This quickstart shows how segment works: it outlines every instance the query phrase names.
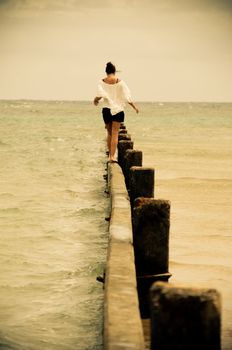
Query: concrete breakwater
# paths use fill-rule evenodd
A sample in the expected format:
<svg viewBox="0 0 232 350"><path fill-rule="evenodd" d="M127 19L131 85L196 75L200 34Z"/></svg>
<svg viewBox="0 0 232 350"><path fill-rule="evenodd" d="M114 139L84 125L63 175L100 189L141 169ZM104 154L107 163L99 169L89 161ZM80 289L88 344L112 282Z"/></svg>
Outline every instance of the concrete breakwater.
<svg viewBox="0 0 232 350"><path fill-rule="evenodd" d="M122 171L118 164L114 163L108 166L109 187L111 199L111 214L109 230L109 239L108 254L105 275L105 294L104 317L104 349L145 349L142 326L139 310L134 259L131 217L130 210L130 204Z"/></svg>
<svg viewBox="0 0 232 350"><path fill-rule="evenodd" d="M133 149L133 143L123 124L119 135L118 154L118 163L109 163L107 168L108 185L111 202L111 212L109 230L109 239L108 254L105 273L104 337L104 349L175 349L220 349L220 294L215 290L208 290L194 287L176 286L167 283L171 275L169 271L169 237L170 215L170 202L166 200L159 200L154 198L154 168L142 168L142 152Z"/></svg>

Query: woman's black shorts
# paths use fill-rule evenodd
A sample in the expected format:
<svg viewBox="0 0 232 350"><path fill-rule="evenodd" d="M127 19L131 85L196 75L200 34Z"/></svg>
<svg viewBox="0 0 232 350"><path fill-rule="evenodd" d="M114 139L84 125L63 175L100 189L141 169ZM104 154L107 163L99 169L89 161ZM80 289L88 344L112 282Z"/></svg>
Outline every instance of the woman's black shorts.
<svg viewBox="0 0 232 350"><path fill-rule="evenodd" d="M122 111L114 115L111 114L111 110L108 108L103 108L102 111L102 113L105 124L107 124L113 121L119 122L123 122L124 120L124 111Z"/></svg>

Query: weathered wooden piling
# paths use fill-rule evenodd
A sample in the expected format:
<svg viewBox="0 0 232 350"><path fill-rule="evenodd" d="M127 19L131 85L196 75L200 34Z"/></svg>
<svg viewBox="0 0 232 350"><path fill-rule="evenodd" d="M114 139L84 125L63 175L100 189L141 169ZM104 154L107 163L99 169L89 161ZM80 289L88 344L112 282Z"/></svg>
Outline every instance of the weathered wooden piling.
<svg viewBox="0 0 232 350"><path fill-rule="evenodd" d="M150 291L151 299L151 350L192 350L201 349L220 350L221 342L220 336L221 320L220 314L221 310L220 294L214 289L188 288L190 287L176 286L162 282L158 282L153 285Z"/></svg>
<svg viewBox="0 0 232 350"><path fill-rule="evenodd" d="M126 150L131 149L133 149L133 142L129 140L122 140L118 142L118 162L121 167L122 168L123 168L124 158L126 151Z"/></svg>
<svg viewBox="0 0 232 350"><path fill-rule="evenodd" d="M126 129L126 127L124 123L121 123L120 126L120 130L125 129Z"/></svg>
<svg viewBox="0 0 232 350"><path fill-rule="evenodd" d="M127 149L124 157L125 163L124 169L124 173L126 184L128 190L129 192L129 188L130 168L133 166L142 166L142 152L138 150L133 150L129 149L128 151Z"/></svg>
<svg viewBox="0 0 232 350"><path fill-rule="evenodd" d="M131 140L131 136L129 134L125 133L119 133L118 138L119 141L126 140L130 141Z"/></svg>
<svg viewBox="0 0 232 350"><path fill-rule="evenodd" d="M133 231L135 254L135 258L137 269L137 275L151 275L165 273L168 271L169 261L169 239L170 217L170 201L151 198L139 198L135 200L133 208Z"/></svg>
<svg viewBox="0 0 232 350"><path fill-rule="evenodd" d="M170 216L170 202L166 200L154 199L155 169L142 167L142 152L133 150L133 143L125 127L122 123L120 127L118 147L118 164L114 163L108 164L108 176L112 209L110 222L108 254L106 267L105 290L104 335L104 350L144 349L144 339L150 344L148 333L151 318L151 350L189 350L202 349L220 350L220 294L215 290L210 290L173 286L167 283L171 275L169 271L169 238ZM132 215L133 239L130 224L129 211ZM143 320L144 334L141 329L140 316ZM130 196L130 204L129 202L124 179ZM139 300L139 315L137 297Z"/></svg>
<svg viewBox="0 0 232 350"><path fill-rule="evenodd" d="M167 281L171 275L169 272L169 239L170 217L170 202L166 200L160 200L152 198L138 198L134 201L134 205L132 211L133 237L137 282L139 297L141 316L145 318L149 317L149 290L153 282L160 280L161 281Z"/></svg>
<svg viewBox="0 0 232 350"><path fill-rule="evenodd" d="M132 166L130 169L129 179L130 197L132 205L133 205L133 201L138 197L154 197L154 178L155 170L152 168L148 168L137 166Z"/></svg>

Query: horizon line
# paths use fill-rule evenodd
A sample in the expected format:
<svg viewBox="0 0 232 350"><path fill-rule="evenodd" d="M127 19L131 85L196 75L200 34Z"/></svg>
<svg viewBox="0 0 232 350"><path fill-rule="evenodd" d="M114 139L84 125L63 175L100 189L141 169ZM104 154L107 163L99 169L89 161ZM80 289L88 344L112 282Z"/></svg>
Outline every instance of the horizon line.
<svg viewBox="0 0 232 350"><path fill-rule="evenodd" d="M94 102L92 100L78 99L56 99L32 98L0 98L0 101L28 101L55 102L86 102L90 103ZM136 100L133 102L140 103L188 103L228 103L232 103L232 99L231 101L222 101L202 100L190 100L186 101L182 100L152 100Z"/></svg>

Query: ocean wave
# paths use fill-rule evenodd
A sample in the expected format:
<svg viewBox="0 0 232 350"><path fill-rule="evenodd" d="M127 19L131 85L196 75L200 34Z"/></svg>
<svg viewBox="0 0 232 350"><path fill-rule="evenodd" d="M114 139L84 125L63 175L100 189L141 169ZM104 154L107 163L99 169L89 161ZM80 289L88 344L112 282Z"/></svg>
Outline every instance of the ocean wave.
<svg viewBox="0 0 232 350"><path fill-rule="evenodd" d="M231 185L232 181L232 179L230 178L226 178L222 177L222 178L203 177L195 176L197 177L189 176L174 176L170 177L162 178L161 181L166 181L171 182L182 181L189 182L192 184L197 182L198 183L199 183L205 182L210 183L208 182L217 184L220 183Z"/></svg>
<svg viewBox="0 0 232 350"><path fill-rule="evenodd" d="M193 268L204 270L209 269L215 272L215 275L217 272L221 273L225 273L231 275L232 271L232 266L228 265L229 266L225 265L217 264L219 265L213 264L205 264L194 262L194 263L175 261L177 260L170 260L170 266L174 267L187 268Z"/></svg>
<svg viewBox="0 0 232 350"><path fill-rule="evenodd" d="M78 208L74 210L68 210L66 214L65 213L65 217L72 217L81 216L85 217L87 216L91 218L91 216L99 215L99 213L102 213L102 208L98 208L100 207L96 205L97 206L92 207Z"/></svg>
<svg viewBox="0 0 232 350"><path fill-rule="evenodd" d="M62 191L62 193L67 194L71 197L76 198L74 197L78 197L78 192L74 190L68 189L64 189L66 190Z"/></svg>
<svg viewBox="0 0 232 350"><path fill-rule="evenodd" d="M5 336L0 334L0 349L3 350L14 350L18 349L18 344L14 343L12 340L8 339L9 338Z"/></svg>
<svg viewBox="0 0 232 350"><path fill-rule="evenodd" d="M0 198L4 198L2 199L6 198L4 199L11 198L15 197L15 195L11 193L5 192L1 193L0 194Z"/></svg>
<svg viewBox="0 0 232 350"><path fill-rule="evenodd" d="M8 144L0 140L0 147L4 147L9 145Z"/></svg>
<svg viewBox="0 0 232 350"><path fill-rule="evenodd" d="M54 141L61 142L65 142L65 139L57 136L45 136L44 139L46 142L50 142Z"/></svg>
<svg viewBox="0 0 232 350"><path fill-rule="evenodd" d="M0 214L3 213L10 213L14 214L18 213L22 211L22 209L17 207L11 207L7 208L0 208Z"/></svg>
<svg viewBox="0 0 232 350"><path fill-rule="evenodd" d="M98 209L100 208L96 205L96 207L84 208L77 209L77 210L72 212L72 213L69 214L72 216L82 216L86 217L87 216L91 218L94 214L95 217L95 215L99 215L99 213L102 213L102 209Z"/></svg>

